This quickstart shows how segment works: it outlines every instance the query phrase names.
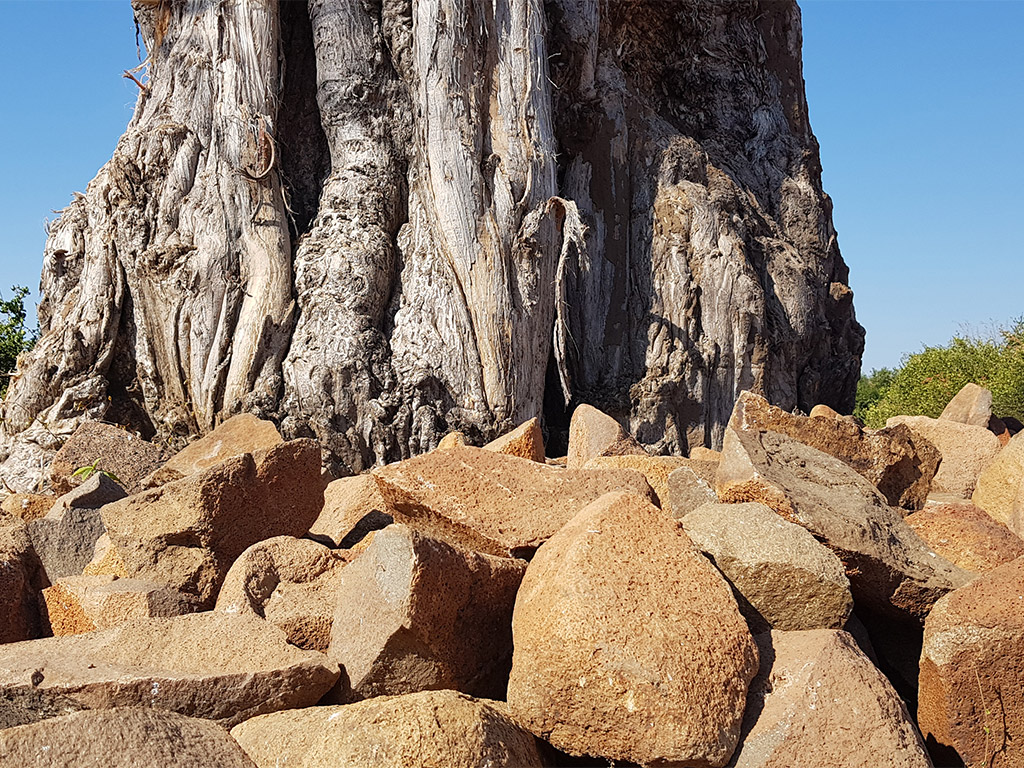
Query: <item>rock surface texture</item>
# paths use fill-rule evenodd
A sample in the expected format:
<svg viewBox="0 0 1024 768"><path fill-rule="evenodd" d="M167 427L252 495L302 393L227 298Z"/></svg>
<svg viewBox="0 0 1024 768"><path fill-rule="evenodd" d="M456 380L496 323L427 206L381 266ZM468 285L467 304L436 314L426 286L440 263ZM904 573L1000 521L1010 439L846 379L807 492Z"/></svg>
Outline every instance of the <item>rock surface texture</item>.
<svg viewBox="0 0 1024 768"><path fill-rule="evenodd" d="M143 437L176 438L203 433L242 410L276 420L286 438L318 438L340 476L428 450L453 428L478 445L539 414L563 434L570 405L595 402L656 453L686 454L688 445L718 446L738 392L751 388L788 410L823 402L845 411L852 406L863 343L821 173L802 83L800 14L795 2L579 2L575 0L419 0L371 5L340 0L183 3L133 0L148 68L132 119L108 163L49 229L41 279L39 343L25 358L2 407L4 474L22 474L85 417L134 427Z"/></svg>
<svg viewBox="0 0 1024 768"><path fill-rule="evenodd" d="M84 481L73 473L82 467L95 465L99 469L114 474L127 493L136 493L140 488L142 479L162 464L166 457L164 449L143 440L136 435L116 426L96 421L87 421L80 426L57 453L50 464L49 476L54 492L64 494Z"/></svg>
<svg viewBox="0 0 1024 768"><path fill-rule="evenodd" d="M1019 535L1024 536L1024 520L1015 514L1015 508L1020 506L1024 500L1024 431L1014 436L1005 447L983 471L978 479L972 498L973 503L984 510L995 519L1006 524Z"/></svg>
<svg viewBox="0 0 1024 768"><path fill-rule="evenodd" d="M966 424L988 428L992 417L992 391L973 383L967 383L961 389L950 401L943 410L939 418Z"/></svg>
<svg viewBox="0 0 1024 768"><path fill-rule="evenodd" d="M55 636L78 634L116 626L135 619L178 616L197 611L199 607L197 599L159 584L133 579L118 579L113 576L87 576L64 577L43 592L47 620L51 634Z"/></svg>
<svg viewBox="0 0 1024 768"><path fill-rule="evenodd" d="M41 629L40 614L40 591L49 585L44 569L32 545L25 525L21 520L0 514L0 644L32 639L38 637Z"/></svg>
<svg viewBox="0 0 1024 768"><path fill-rule="evenodd" d="M908 516L905 520L936 553L963 569L978 572L988 571L1024 555L1024 541L979 508L969 503L928 505L925 509Z"/></svg>

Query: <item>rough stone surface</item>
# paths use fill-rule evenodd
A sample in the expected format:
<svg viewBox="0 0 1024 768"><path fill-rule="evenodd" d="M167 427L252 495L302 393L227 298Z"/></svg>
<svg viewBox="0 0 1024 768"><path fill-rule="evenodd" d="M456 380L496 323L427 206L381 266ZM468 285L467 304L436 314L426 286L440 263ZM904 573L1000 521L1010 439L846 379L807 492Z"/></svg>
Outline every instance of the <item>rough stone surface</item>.
<svg viewBox="0 0 1024 768"><path fill-rule="evenodd" d="M148 442L120 427L96 421L87 421L80 426L57 453L50 464L49 475L53 490L58 495L66 493L83 481L72 474L79 468L92 465L98 461L98 468L113 473L117 477L127 493L134 493L141 489L140 480L162 464L166 457L163 448Z"/></svg>
<svg viewBox="0 0 1024 768"><path fill-rule="evenodd" d="M761 397L745 391L737 401L732 422L738 428L777 432L839 459L873 484L885 497L890 506L919 510L924 505L942 456L935 447L904 427L893 427L869 433L852 421L845 419L798 416L771 405Z"/></svg>
<svg viewBox="0 0 1024 768"><path fill-rule="evenodd" d="M501 704L478 699L454 691L442 690L379 698L343 706L325 706L270 714L254 718L233 728L231 734L260 768L334 768L338 766L372 766L376 768L408 768L415 765L433 768L539 768L544 765L539 754L535 738L502 712Z"/></svg>
<svg viewBox="0 0 1024 768"><path fill-rule="evenodd" d="M956 750L968 765L996 768L1015 768L1024 764L1024 695L1021 650L1024 645L1024 557L981 575L973 582L940 600L926 620L921 664L918 721L927 740Z"/></svg>
<svg viewBox="0 0 1024 768"><path fill-rule="evenodd" d="M404 522L434 537L445 539L464 548L501 556L531 552L589 503L607 492L621 490L648 496L653 493L643 475L633 470L570 470L469 447L459 447L429 454L374 470L386 500Z"/></svg>
<svg viewBox="0 0 1024 768"><path fill-rule="evenodd" d="M56 504L47 515L28 523L28 533L51 582L65 576L80 575L93 557L96 543L105 530L100 509L67 508Z"/></svg>
<svg viewBox="0 0 1024 768"><path fill-rule="evenodd" d="M26 522L45 516L53 506L56 500L56 496L49 494L15 493L6 497L0 504L0 511L20 519Z"/></svg>
<svg viewBox="0 0 1024 768"><path fill-rule="evenodd" d="M137 619L113 628L77 635L48 638L0 646L0 695L20 695L32 689L51 695L65 696L92 710L122 706L157 707L215 720L229 727L257 714L315 704L334 684L340 672L322 654L301 650L287 643L283 632L258 618L207 612L171 618Z"/></svg>
<svg viewBox="0 0 1024 768"><path fill-rule="evenodd" d="M172 457L162 466L142 481L142 488L150 488L199 473L233 457L268 449L282 442L282 437L272 422L262 420L251 414L243 413L229 418L208 434L193 442Z"/></svg>
<svg viewBox="0 0 1024 768"><path fill-rule="evenodd" d="M669 484L669 476L675 471L682 468L689 468L695 476L713 481L716 465L711 462L703 462L681 457L639 455L597 456L582 467L589 470L612 469L633 469L644 475L655 494L655 502L666 512L675 518L685 514L685 506L678 509L674 506Z"/></svg>
<svg viewBox="0 0 1024 768"><path fill-rule="evenodd" d="M1008 525L1019 534L1024 535L1024 527L1013 524L1015 502L1024 497L1024 431L1013 436L1009 442L980 474L972 498L973 503L984 510L995 519Z"/></svg>
<svg viewBox="0 0 1024 768"><path fill-rule="evenodd" d="M730 768L894 768L932 768L918 731L897 693L846 632L830 630L790 632L775 631L757 636L762 668L750 687L741 744L729 764Z"/></svg>
<svg viewBox="0 0 1024 768"><path fill-rule="evenodd" d="M847 622L854 604L842 562L805 529L785 520L762 503L739 504L707 504L682 517L682 524L696 547L708 556L737 592L740 609L755 633L771 629L786 630L841 629Z"/></svg>
<svg viewBox="0 0 1024 768"><path fill-rule="evenodd" d="M967 383L961 389L947 404L939 417L941 419L988 428L992 414L992 391L973 383Z"/></svg>
<svg viewBox="0 0 1024 768"><path fill-rule="evenodd" d="M59 636L83 633L116 626L133 619L178 616L198 611L199 607L196 599L158 584L134 579L121 579L108 575L82 575L62 578L43 591L45 617L52 635Z"/></svg>
<svg viewBox="0 0 1024 768"><path fill-rule="evenodd" d="M717 470L717 463L707 462L693 462L698 465L703 463L704 467L685 466L675 470L668 476L668 501L663 507L672 517L679 519L704 504L718 502L714 489L714 475Z"/></svg>
<svg viewBox="0 0 1024 768"><path fill-rule="evenodd" d="M347 563L345 555L313 541L285 536L279 536L256 543L243 552L230 568L219 593L215 610L230 613L246 613L264 618L284 631L290 643L304 649L326 652L330 641L332 620L341 570Z"/></svg>
<svg viewBox="0 0 1024 768"><path fill-rule="evenodd" d="M701 446L692 446L689 451L689 456L693 461L704 462L713 462L717 463L721 458L721 453L722 452Z"/></svg>
<svg viewBox="0 0 1024 768"><path fill-rule="evenodd" d="M74 508L83 509L97 509L107 504L125 498L127 495L123 487L109 477L101 473L97 472L57 499L47 515L54 519L60 519L63 510Z"/></svg>
<svg viewBox="0 0 1024 768"><path fill-rule="evenodd" d="M843 415L827 405L821 404L816 404L811 410L808 415L812 418L825 418L840 419L844 418Z"/></svg>
<svg viewBox="0 0 1024 768"><path fill-rule="evenodd" d="M517 597L513 621L514 657L508 692L509 710L534 733L565 752L648 764L678 762L685 765L723 766L736 746L748 685L758 666L756 647L726 581L695 548L680 525L640 496L613 492L586 507L535 553Z"/></svg>
<svg viewBox="0 0 1024 768"><path fill-rule="evenodd" d="M157 709L132 707L78 712L0 732L0 764L38 768L138 768L152 766L181 766L209 768L256 768L237 742L222 728L211 722Z"/></svg>
<svg viewBox="0 0 1024 768"><path fill-rule="evenodd" d="M228 568L243 551L258 541L278 535L304 536L323 507L323 492L320 477L320 449L314 441L305 439L278 444L253 454L237 455L218 465L104 507L101 513L123 574L163 584L198 597L203 605L212 605Z"/></svg>
<svg viewBox="0 0 1024 768"><path fill-rule="evenodd" d="M971 499L980 475L1000 451L1001 446L997 437L986 428L942 419L934 419L924 416L897 416L886 420L887 428L902 424L924 437L938 449L941 455L941 463L932 481L931 492L952 494L964 499Z"/></svg>
<svg viewBox="0 0 1024 768"><path fill-rule="evenodd" d="M369 547L340 574L329 657L345 667L349 689L338 692L342 697L358 698L409 693L422 690L449 688L492 698L504 698L512 653L511 619L515 597L527 565L521 561L461 550L399 524L378 531Z"/></svg>
<svg viewBox="0 0 1024 768"><path fill-rule="evenodd" d="M376 479L370 473L334 480L325 488L323 509L309 529L308 537L331 547L351 548L370 531L381 528L393 521L394 512L382 496Z"/></svg>
<svg viewBox="0 0 1024 768"><path fill-rule="evenodd" d="M583 468L591 459L603 456L626 455L649 455L643 446L624 430L617 420L588 404L581 404L574 410L570 421L569 442L567 457L567 466L570 470Z"/></svg>
<svg viewBox="0 0 1024 768"><path fill-rule="evenodd" d="M545 452L544 441L539 419L534 417L513 430L482 446L486 449L543 463L545 459Z"/></svg>
<svg viewBox="0 0 1024 768"><path fill-rule="evenodd" d="M898 620L920 623L938 598L970 580L968 574L937 555L909 527L873 485L840 460L779 433L761 431L739 423L729 423L716 482L716 492L722 502L760 501L788 520L805 528L840 557L846 567L856 605Z"/></svg>
<svg viewBox="0 0 1024 768"><path fill-rule="evenodd" d="M965 570L981 572L990 570L1024 555L1024 541L975 505L966 502L958 504L946 504L930 505L906 518L906 522L936 553Z"/></svg>
<svg viewBox="0 0 1024 768"><path fill-rule="evenodd" d="M33 548L24 523L16 518L0 515L0 643L9 643L37 638L41 631L39 593L48 583L41 563Z"/></svg>
<svg viewBox="0 0 1024 768"><path fill-rule="evenodd" d="M460 446L464 446L468 444L464 434L458 431L454 431L447 434L438 442L437 449L444 450L454 447Z"/></svg>

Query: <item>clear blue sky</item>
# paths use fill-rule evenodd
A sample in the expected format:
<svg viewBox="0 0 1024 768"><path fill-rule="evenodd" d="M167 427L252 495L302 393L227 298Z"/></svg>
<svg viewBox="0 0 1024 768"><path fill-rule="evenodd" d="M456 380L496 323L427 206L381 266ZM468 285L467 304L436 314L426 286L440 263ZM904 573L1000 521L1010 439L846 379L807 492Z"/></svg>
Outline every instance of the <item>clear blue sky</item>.
<svg viewBox="0 0 1024 768"><path fill-rule="evenodd" d="M1024 2L999 1L803 0L804 66L812 125L821 144L825 189L833 198L841 248L850 269L857 313L868 334L863 369L896 365L903 354L946 341L965 326L981 329L1024 315L1024 250L1017 232L1024 219L1024 44ZM11 283L37 288L46 221L84 187L110 155L135 103L136 87L120 74L137 64L133 20L128 0L0 0L0 100L5 110L0 125L0 289L6 297Z"/></svg>

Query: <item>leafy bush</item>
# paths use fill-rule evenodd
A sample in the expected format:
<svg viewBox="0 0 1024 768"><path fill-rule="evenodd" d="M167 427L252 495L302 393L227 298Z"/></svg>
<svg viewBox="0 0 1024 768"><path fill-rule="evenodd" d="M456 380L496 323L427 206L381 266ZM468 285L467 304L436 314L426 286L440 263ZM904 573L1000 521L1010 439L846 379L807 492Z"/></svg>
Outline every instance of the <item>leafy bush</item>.
<svg viewBox="0 0 1024 768"><path fill-rule="evenodd" d="M882 369L862 378L858 386L856 413L871 428L883 427L887 418L897 415L924 415L937 418L951 398L969 381L993 391L993 412L998 416L1011 416L1024 422L1024 317L1007 329L1001 329L994 335L989 337L967 334L955 336L947 346L926 347L920 352L905 357L900 368L895 371Z"/></svg>
<svg viewBox="0 0 1024 768"><path fill-rule="evenodd" d="M0 298L0 368L0 398L6 393L10 378L15 369L17 360L19 354L32 348L37 338L37 333L27 328L25 324L26 316L24 300L28 293L28 288L21 286L12 286L13 297L7 301Z"/></svg>

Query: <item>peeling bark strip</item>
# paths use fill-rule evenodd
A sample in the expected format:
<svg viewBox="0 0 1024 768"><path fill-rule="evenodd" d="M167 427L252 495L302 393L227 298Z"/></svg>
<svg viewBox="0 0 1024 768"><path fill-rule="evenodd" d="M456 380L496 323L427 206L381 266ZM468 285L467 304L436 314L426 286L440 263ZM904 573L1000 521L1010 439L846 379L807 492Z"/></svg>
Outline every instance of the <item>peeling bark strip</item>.
<svg viewBox="0 0 1024 768"><path fill-rule="evenodd" d="M573 404L589 401L616 415L653 450L685 453L690 445L717 445L739 390L752 389L785 408L851 407L863 343L836 238L803 93L799 12L794 3L639 0L308 0L134 0L133 7L151 58L134 116L110 161L50 229L41 282L41 341L23 363L2 408L9 480L85 416L117 421L151 435L187 437L243 410L278 420L287 436L314 435L329 450L337 470L357 470L429 449L452 427L482 439L540 413L556 434Z"/></svg>

